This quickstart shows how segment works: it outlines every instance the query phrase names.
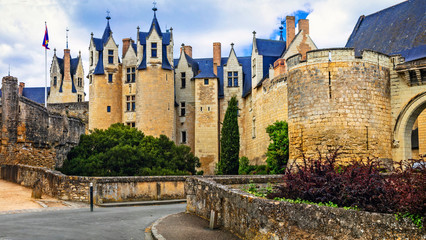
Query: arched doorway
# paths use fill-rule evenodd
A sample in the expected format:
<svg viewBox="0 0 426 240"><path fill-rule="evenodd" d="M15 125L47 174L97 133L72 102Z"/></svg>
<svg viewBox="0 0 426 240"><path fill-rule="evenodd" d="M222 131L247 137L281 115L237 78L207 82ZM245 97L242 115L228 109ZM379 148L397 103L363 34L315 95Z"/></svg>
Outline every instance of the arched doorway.
<svg viewBox="0 0 426 240"><path fill-rule="evenodd" d="M413 157L412 154L411 136L413 127L415 122L418 117L426 107L426 91L417 95L410 100L402 110L398 116L393 130L393 160L396 161L411 159Z"/></svg>

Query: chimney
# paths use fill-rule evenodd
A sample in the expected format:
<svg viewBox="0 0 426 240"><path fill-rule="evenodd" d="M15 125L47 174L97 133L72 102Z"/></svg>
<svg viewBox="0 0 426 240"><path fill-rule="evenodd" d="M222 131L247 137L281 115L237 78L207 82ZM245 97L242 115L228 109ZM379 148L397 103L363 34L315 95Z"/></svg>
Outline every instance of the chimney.
<svg viewBox="0 0 426 240"><path fill-rule="evenodd" d="M188 56L192 58L192 47L188 45L185 45L184 47L184 51Z"/></svg>
<svg viewBox="0 0 426 240"><path fill-rule="evenodd" d="M304 34L309 35L309 20L307 19L300 19L298 22L298 27L299 33L302 29L304 33Z"/></svg>
<svg viewBox="0 0 426 240"><path fill-rule="evenodd" d="M286 48L288 48L288 47L294 38L295 36L295 17L293 16L286 16Z"/></svg>
<svg viewBox="0 0 426 240"><path fill-rule="evenodd" d="M64 64L63 62L64 73L63 77L64 81L71 81L70 58L70 49L64 49L64 60L63 58Z"/></svg>
<svg viewBox="0 0 426 240"><path fill-rule="evenodd" d="M23 90L25 87L25 83L24 82L20 82L19 84L19 88L18 92L19 90L19 95L21 95L22 97Z"/></svg>
<svg viewBox="0 0 426 240"><path fill-rule="evenodd" d="M213 71L216 76L217 74L217 67L220 66L221 62L221 43L219 42L214 42L213 45Z"/></svg>
<svg viewBox="0 0 426 240"><path fill-rule="evenodd" d="M278 58L274 63L274 77L281 75L287 72L287 67L285 59L281 58Z"/></svg>
<svg viewBox="0 0 426 240"><path fill-rule="evenodd" d="M122 58L124 58L124 56L128 49L131 43L131 38L126 38L122 39L123 44L122 53Z"/></svg>

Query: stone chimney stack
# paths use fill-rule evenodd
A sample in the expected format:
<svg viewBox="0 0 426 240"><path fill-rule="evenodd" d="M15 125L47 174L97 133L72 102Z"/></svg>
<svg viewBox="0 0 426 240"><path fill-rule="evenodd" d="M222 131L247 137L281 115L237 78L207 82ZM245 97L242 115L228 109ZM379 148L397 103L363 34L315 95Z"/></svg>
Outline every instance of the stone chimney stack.
<svg viewBox="0 0 426 240"><path fill-rule="evenodd" d="M294 38L295 36L295 17L293 16L286 16L286 48L288 48L288 47Z"/></svg>
<svg viewBox="0 0 426 240"><path fill-rule="evenodd" d="M122 39L123 44L122 53L122 58L124 58L124 56L128 49L132 41L131 38L126 38Z"/></svg>
<svg viewBox="0 0 426 240"><path fill-rule="evenodd" d="M192 58L192 47L188 45L185 45L184 48L184 52L189 56Z"/></svg>
<svg viewBox="0 0 426 240"><path fill-rule="evenodd" d="M215 75L217 75L217 67L221 65L221 43L219 42L214 42L213 45L213 70Z"/></svg>
<svg viewBox="0 0 426 240"><path fill-rule="evenodd" d="M25 87L25 83L24 82L20 82L19 84L19 88L18 92L19 90L19 95L22 96L23 90Z"/></svg>
<svg viewBox="0 0 426 240"><path fill-rule="evenodd" d="M64 49L64 60L63 58L64 64L64 77L63 75L64 82L68 81L71 82L71 76L70 67L71 69L70 62L70 49Z"/></svg>
<svg viewBox="0 0 426 240"><path fill-rule="evenodd" d="M298 27L299 33L302 29L304 33L304 34L309 35L309 20L307 19L300 19L298 22Z"/></svg>

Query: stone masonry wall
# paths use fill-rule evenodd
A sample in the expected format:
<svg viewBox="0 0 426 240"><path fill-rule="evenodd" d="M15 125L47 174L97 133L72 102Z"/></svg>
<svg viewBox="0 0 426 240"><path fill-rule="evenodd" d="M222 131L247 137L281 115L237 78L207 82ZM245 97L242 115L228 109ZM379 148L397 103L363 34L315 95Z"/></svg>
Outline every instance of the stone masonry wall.
<svg viewBox="0 0 426 240"><path fill-rule="evenodd" d="M307 157L315 157L318 153L317 149L324 154L330 149L335 149L340 146L340 160L348 161L370 157L375 157L388 161L392 159L391 148L391 117L390 94L390 79L389 75L390 61L388 56L369 51L364 51L361 58L355 58L354 49L327 49L307 52L307 62L300 62L300 54L286 60L289 67L288 80L288 103L290 154L290 162L301 156L301 149ZM329 62L329 53L332 57Z"/></svg>
<svg viewBox="0 0 426 240"><path fill-rule="evenodd" d="M81 134L85 133L85 124L79 119L56 114L49 111L41 105L26 98L18 95L16 90L17 84L17 79L13 77L3 77L2 94L2 137L0 157L0 164L25 164L52 168L61 166L69 150L78 143Z"/></svg>
<svg viewBox="0 0 426 240"><path fill-rule="evenodd" d="M426 233L424 229L420 230L409 220L397 221L393 214L382 214L328 207L304 204L297 204L281 201L276 201L255 197L238 189L233 188L228 184L249 184L249 178L245 177L233 177L226 179L226 177L214 178L190 177L185 184L185 191L187 195L187 211L195 214L205 219L209 219L212 210L218 213L218 224L231 231L243 239L284 239L288 240L311 239L319 240L334 239L416 239L426 239ZM277 182L282 176L259 176L251 179L254 183Z"/></svg>
<svg viewBox="0 0 426 240"><path fill-rule="evenodd" d="M89 106L89 102L71 102L69 103L48 103L48 110L51 112L56 113L61 115L65 115L69 117L74 117L72 118L80 119L86 126L85 131L86 135L88 132Z"/></svg>
<svg viewBox="0 0 426 240"><path fill-rule="evenodd" d="M44 194L57 198L61 200L89 202L89 185L93 182L94 190L94 202L99 203L129 201L150 200L181 199L185 199L184 188L185 176L124 177L94 177L68 176L56 171L45 168L20 165L1 165L1 179L17 183L27 187L32 187L38 178L42 183L42 190Z"/></svg>
<svg viewBox="0 0 426 240"><path fill-rule="evenodd" d="M266 132L267 127L277 121L288 120L287 97L287 76L282 75L272 79L268 79L263 82L261 86L252 90L251 96L245 98L241 107L242 128L242 132L240 133L241 143L240 155L248 157L251 161L251 164L265 164L267 148L269 144L269 136Z"/></svg>

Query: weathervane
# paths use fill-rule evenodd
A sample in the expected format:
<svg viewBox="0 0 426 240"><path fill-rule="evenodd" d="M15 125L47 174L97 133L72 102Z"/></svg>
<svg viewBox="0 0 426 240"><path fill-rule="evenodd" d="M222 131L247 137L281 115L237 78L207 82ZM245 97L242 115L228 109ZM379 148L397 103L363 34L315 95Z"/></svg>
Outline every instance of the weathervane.
<svg viewBox="0 0 426 240"><path fill-rule="evenodd" d="M152 9L154 12L157 11L156 4L157 4L155 0L153 3L153 5L154 5Z"/></svg>
<svg viewBox="0 0 426 240"><path fill-rule="evenodd" d="M110 11L108 10L106 11L107 15L106 19L109 21L111 19L110 15Z"/></svg>

